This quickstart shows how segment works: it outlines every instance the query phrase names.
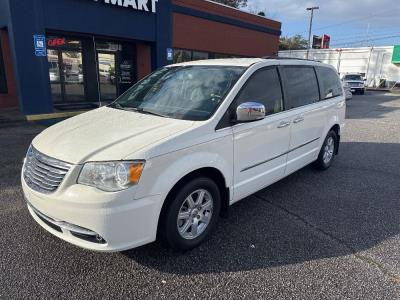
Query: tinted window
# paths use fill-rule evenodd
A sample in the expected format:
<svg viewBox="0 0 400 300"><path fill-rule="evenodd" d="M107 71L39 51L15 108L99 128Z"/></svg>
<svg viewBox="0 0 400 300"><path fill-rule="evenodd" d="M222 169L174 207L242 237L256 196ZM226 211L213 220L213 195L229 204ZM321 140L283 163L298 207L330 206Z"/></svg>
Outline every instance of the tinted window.
<svg viewBox="0 0 400 300"><path fill-rule="evenodd" d="M0 42L0 93L6 94L7 92L8 94L7 86L5 70L4 62L2 52L2 46Z"/></svg>
<svg viewBox="0 0 400 300"><path fill-rule="evenodd" d="M319 101L319 90L316 75L313 67L305 66L286 66L282 67L283 77L285 80L284 88L285 90L285 107L287 110L306 105Z"/></svg>
<svg viewBox="0 0 400 300"><path fill-rule="evenodd" d="M257 72L248 80L244 87L239 94L236 100L236 106L246 102L257 102L262 104L265 106L267 115L279 112L283 110L283 106L281 89L279 76L276 68L272 68L268 69L264 69Z"/></svg>
<svg viewBox="0 0 400 300"><path fill-rule="evenodd" d="M336 97L342 95L342 86L338 76L334 70L330 68L324 67L316 67L316 70L320 86L321 95L321 99L328 99L334 97Z"/></svg>

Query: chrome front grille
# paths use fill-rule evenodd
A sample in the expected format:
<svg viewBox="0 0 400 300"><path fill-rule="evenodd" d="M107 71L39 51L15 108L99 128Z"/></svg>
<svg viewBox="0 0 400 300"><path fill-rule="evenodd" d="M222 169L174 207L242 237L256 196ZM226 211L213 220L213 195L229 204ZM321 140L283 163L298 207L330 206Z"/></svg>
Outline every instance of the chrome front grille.
<svg viewBox="0 0 400 300"><path fill-rule="evenodd" d="M23 172L23 176L26 183L29 187L36 191L43 193L51 193L57 190L57 189L63 180L65 176L71 167L71 164L49 157L41 153L35 149L31 146L28 151L25 161Z"/></svg>

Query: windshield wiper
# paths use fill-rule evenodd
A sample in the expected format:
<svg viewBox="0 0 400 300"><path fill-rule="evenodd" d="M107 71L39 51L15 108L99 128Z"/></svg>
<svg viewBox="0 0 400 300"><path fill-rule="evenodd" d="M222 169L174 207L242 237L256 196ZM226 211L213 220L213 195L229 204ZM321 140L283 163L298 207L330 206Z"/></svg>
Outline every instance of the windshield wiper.
<svg viewBox="0 0 400 300"><path fill-rule="evenodd" d="M142 108L125 107L123 109L128 111L132 111L144 114L152 115L161 117L168 118L168 116L154 112L146 110Z"/></svg>
<svg viewBox="0 0 400 300"><path fill-rule="evenodd" d="M117 102L112 102L114 103L109 104L109 108L110 107L118 109L123 110L126 108L124 107Z"/></svg>
<svg viewBox="0 0 400 300"><path fill-rule="evenodd" d="M142 108L137 108L136 111L141 113L157 116L161 117L168 118L168 116L154 112L146 110L145 110Z"/></svg>
<svg viewBox="0 0 400 300"><path fill-rule="evenodd" d="M141 113L151 115L167 118L169 118L168 116L154 112L146 110L142 108L138 108L123 106L116 102L110 104L110 108L111 107L122 110L128 111L132 111Z"/></svg>

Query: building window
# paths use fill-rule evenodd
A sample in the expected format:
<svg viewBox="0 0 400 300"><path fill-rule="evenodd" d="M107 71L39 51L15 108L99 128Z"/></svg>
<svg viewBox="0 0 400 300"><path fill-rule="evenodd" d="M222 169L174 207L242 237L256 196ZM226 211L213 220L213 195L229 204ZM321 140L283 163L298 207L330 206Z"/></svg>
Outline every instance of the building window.
<svg viewBox="0 0 400 300"><path fill-rule="evenodd" d="M233 56L226 54L217 53L214 55L215 59L223 59L232 58Z"/></svg>
<svg viewBox="0 0 400 300"><path fill-rule="evenodd" d="M214 55L215 59L222 59L239 58L244 58L247 56L243 56L237 55L227 54L215 53Z"/></svg>
<svg viewBox="0 0 400 300"><path fill-rule="evenodd" d="M184 49L174 49L174 63L181 63L190 61L203 60L211 59L230 58L243 58L247 56L234 55L230 54L212 53L205 52L192 50Z"/></svg>
<svg viewBox="0 0 400 300"><path fill-rule="evenodd" d="M209 53L205 52L193 51L192 54L192 59L193 61L198 60L204 60L209 59Z"/></svg>
<svg viewBox="0 0 400 300"><path fill-rule="evenodd" d="M1 41L0 43L0 94L7 94L8 92L6 77L5 70L5 65L3 57Z"/></svg>
<svg viewBox="0 0 400 300"><path fill-rule="evenodd" d="M192 60L192 54L190 50L176 49L174 51L174 63L180 63L190 61Z"/></svg>

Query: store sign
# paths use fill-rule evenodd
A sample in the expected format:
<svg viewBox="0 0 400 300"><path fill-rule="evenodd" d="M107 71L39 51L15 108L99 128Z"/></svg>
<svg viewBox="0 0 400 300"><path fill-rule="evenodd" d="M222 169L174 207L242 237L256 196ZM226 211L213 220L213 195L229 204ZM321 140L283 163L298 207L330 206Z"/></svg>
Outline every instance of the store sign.
<svg viewBox="0 0 400 300"><path fill-rule="evenodd" d="M124 60L120 65L120 73L121 71L120 83L127 84L131 84L132 82L132 76L133 62L130 60Z"/></svg>
<svg viewBox="0 0 400 300"><path fill-rule="evenodd" d="M173 61L173 49L171 48L167 48L167 61Z"/></svg>
<svg viewBox="0 0 400 300"><path fill-rule="evenodd" d="M49 40L48 38L47 45L50 47L57 47L66 45L66 39L64 38L50 38Z"/></svg>
<svg viewBox="0 0 400 300"><path fill-rule="evenodd" d="M113 5L136 10L141 11L155 13L157 12L157 6L158 0L94 0L92 1L99 2L103 2L106 4Z"/></svg>
<svg viewBox="0 0 400 300"><path fill-rule="evenodd" d="M43 35L35 35L33 36L34 40L35 55L39 57L43 57L47 55L46 44L46 37Z"/></svg>

